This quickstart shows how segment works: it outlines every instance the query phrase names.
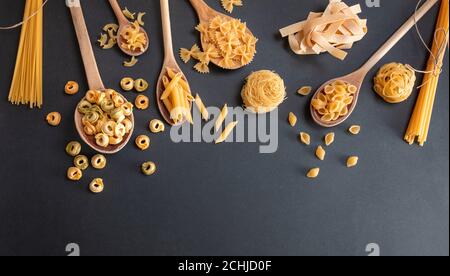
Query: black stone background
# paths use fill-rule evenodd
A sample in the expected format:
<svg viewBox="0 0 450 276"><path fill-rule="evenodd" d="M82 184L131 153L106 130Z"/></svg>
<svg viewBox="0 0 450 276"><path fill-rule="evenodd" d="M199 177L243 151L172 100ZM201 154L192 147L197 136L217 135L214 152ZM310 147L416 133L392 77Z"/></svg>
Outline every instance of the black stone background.
<svg viewBox="0 0 450 276"><path fill-rule="evenodd" d="M368 18L369 34L349 51L349 57L342 62L328 55L300 57L292 53L277 32L279 28L304 19L310 11L322 11L328 1L270 0L244 0L245 7L236 9L233 15L245 20L260 40L256 59L250 66L230 73L213 67L210 75L204 76L194 72L191 64L182 66L194 91L200 93L208 105L221 106L226 102L231 106L241 106L239 94L244 78L253 71L263 69L276 70L285 80L289 95L279 114L279 150L274 154L258 154L259 144L248 143L216 145L203 143L173 144L167 132L161 135L151 135L152 145L148 152L140 152L131 144L119 154L108 157L108 168L100 172L89 169L80 183L67 182L65 174L72 161L64 152L66 143L78 138L72 119L73 109L83 93L70 97L63 94L65 81L77 80L84 92L87 87L80 55L69 12L63 1L51 0L45 10L45 39L44 72L45 104L42 111L13 106L7 102L20 31L0 31L0 144L0 255L66 255L65 246L72 241L80 245L82 255L365 255L366 244L379 243L382 255L449 255L449 97L448 61L439 86L429 140L425 147L409 146L402 140L416 97L398 105L386 105L371 89L371 80L377 69L371 71L364 85L358 108L348 122L334 130L337 135L336 143L329 149L326 162L318 162L312 153L327 130L315 125L306 111L308 100L294 94L302 84L317 87L326 80L355 70L412 14L416 1L381 1L382 8L367 8L364 1L348 0L349 4L362 3L363 17ZM119 80L125 76L144 77L154 86L162 65L162 47L159 0L124 1L120 3L134 11L147 11L146 23L151 39L150 50L133 69L120 66L125 57L118 49L106 51L94 47L102 78L109 87L118 89ZM171 10L175 50L199 42L193 28L198 21L188 1L172 0ZM407 63L424 69L428 54L412 30L378 65L393 61ZM93 42L104 24L115 21L107 1L81 1ZM24 1L2 1L0 5L0 25L6 25L22 19ZM135 135L148 133L147 124L150 119L159 117L151 88L152 106L147 112L136 111L137 122ZM419 23L426 41L431 41L438 10L437 6ZM106 192L96 196L88 193L87 186L93 177L103 177L106 183ZM44 120L46 113L57 110L63 114L63 124L58 128L48 127ZM139 173L139 165L149 159L158 164L158 173L150 178ZM308 149L298 142L298 132L302 130L311 133L314 143ZM345 169L345 159L350 154L360 155L360 163L357 169ZM321 166L322 172L317 181L306 180L305 173L311 166ZM347 136L346 130L350 124L362 124L362 134L356 137ZM299 116L299 124L294 129L285 120L291 110ZM207 0L214 8L221 9L218 0ZM84 146L83 153L92 156L93 152ZM135 94L128 93L127 98L134 100Z"/></svg>

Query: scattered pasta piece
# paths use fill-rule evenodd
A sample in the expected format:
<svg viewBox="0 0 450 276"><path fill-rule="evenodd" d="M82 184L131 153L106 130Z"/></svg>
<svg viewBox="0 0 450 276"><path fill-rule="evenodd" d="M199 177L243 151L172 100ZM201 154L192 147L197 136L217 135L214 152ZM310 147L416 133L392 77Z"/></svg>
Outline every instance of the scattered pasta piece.
<svg viewBox="0 0 450 276"><path fill-rule="evenodd" d="M110 38L108 41L102 48L106 50L109 49L113 48L117 43L117 39L115 38Z"/></svg>
<svg viewBox="0 0 450 276"><path fill-rule="evenodd" d="M101 155L102 154L98 154L94 156L93 156L91 160L91 164L94 169L101 170L105 168L107 164L107 160L106 160L105 156Z"/></svg>
<svg viewBox="0 0 450 276"><path fill-rule="evenodd" d="M228 109L227 104L225 104L221 111L221 112L215 123L215 131L217 132L221 127L223 123L228 115Z"/></svg>
<svg viewBox="0 0 450 276"><path fill-rule="evenodd" d="M323 121L327 122L331 122L335 121L349 113L350 107L353 103L355 98L355 94L357 91L357 87L355 86L339 80L325 86L324 90L319 93L311 102L312 106L316 113L320 116Z"/></svg>
<svg viewBox="0 0 450 276"><path fill-rule="evenodd" d="M72 141L74 142L70 142L66 147L66 153L71 156L74 157L80 154L82 148L80 143L78 142Z"/></svg>
<svg viewBox="0 0 450 276"><path fill-rule="evenodd" d="M199 95L200 94L197 94L195 99L195 103L198 109L202 116L203 120L208 121L209 119L209 113L202 100Z"/></svg>
<svg viewBox="0 0 450 276"><path fill-rule="evenodd" d="M46 118L47 122L50 126L54 126L54 127L58 126L61 122L62 118L60 113L58 112L52 112L48 114Z"/></svg>
<svg viewBox="0 0 450 276"><path fill-rule="evenodd" d="M141 170L143 174L148 176L153 175L156 171L156 164L153 162L146 162L142 164L141 169Z"/></svg>
<svg viewBox="0 0 450 276"><path fill-rule="evenodd" d="M194 68L197 72L202 74L206 74L210 73L210 72L209 68L207 64L202 62L198 62L194 67Z"/></svg>
<svg viewBox="0 0 450 276"><path fill-rule="evenodd" d="M273 110L283 103L286 97L286 88L283 79L277 74L268 70L263 70L253 73L247 77L246 82L241 92L241 96L243 100L245 108L249 111L255 113L265 113Z"/></svg>
<svg viewBox="0 0 450 276"><path fill-rule="evenodd" d="M183 48L180 49L180 57L184 63L187 63L193 58L197 59L199 54L201 51L197 44L194 44L191 48L190 50Z"/></svg>
<svg viewBox="0 0 450 276"><path fill-rule="evenodd" d="M360 158L356 156L352 156L348 158L347 163L347 167L350 168L357 166L359 159Z"/></svg>
<svg viewBox="0 0 450 276"><path fill-rule="evenodd" d="M108 40L108 35L106 34L100 34L100 38L96 41L98 42L100 47L104 47L106 44Z"/></svg>
<svg viewBox="0 0 450 276"><path fill-rule="evenodd" d="M140 93L144 92L148 89L149 85L147 81L141 78L136 80L135 79L134 86L135 90Z"/></svg>
<svg viewBox="0 0 450 276"><path fill-rule="evenodd" d="M225 129L221 134L218 139L217 139L215 143L218 144L225 142L232 132L237 125L239 123L236 121L227 125Z"/></svg>
<svg viewBox="0 0 450 276"><path fill-rule="evenodd" d="M78 181L82 178L83 174L81 170L79 168L75 167L72 167L68 169L67 174L67 178L72 181Z"/></svg>
<svg viewBox="0 0 450 276"><path fill-rule="evenodd" d="M335 139L335 134L333 131L332 133L328 133L325 137L324 139L325 141L325 145L328 146L329 146L334 143Z"/></svg>
<svg viewBox="0 0 450 276"><path fill-rule="evenodd" d="M137 137L135 141L136 146L143 151L147 150L150 146L150 138L148 136L144 135L141 135Z"/></svg>
<svg viewBox="0 0 450 276"><path fill-rule="evenodd" d="M69 95L73 95L79 92L79 86L77 82L73 81L69 81L65 86L65 93Z"/></svg>
<svg viewBox="0 0 450 276"><path fill-rule="evenodd" d="M133 55L129 61L124 61L123 64L125 67L131 67L135 66L138 62L139 60L134 56Z"/></svg>
<svg viewBox="0 0 450 276"><path fill-rule="evenodd" d="M146 110L149 106L149 98L147 96L143 95L138 95L135 100L135 105L137 109L142 110Z"/></svg>
<svg viewBox="0 0 450 276"><path fill-rule="evenodd" d="M145 12L139 12L137 16L137 17L136 21L138 22L140 26L145 26L145 22L143 20L143 16L147 15L146 14Z"/></svg>
<svg viewBox="0 0 450 276"><path fill-rule="evenodd" d="M309 134L304 132L301 132L300 135L300 139L302 143L309 146L311 143L311 138Z"/></svg>
<svg viewBox="0 0 450 276"><path fill-rule="evenodd" d="M124 91L131 91L134 87L134 81L133 79L129 77L126 77L122 79L120 83L121 87Z"/></svg>
<svg viewBox="0 0 450 276"><path fill-rule="evenodd" d="M288 37L291 50L298 55L305 55L320 54L326 52L343 61L348 54L342 50L349 49L358 41L362 40L367 32L367 20L359 19L358 14L362 12L359 4L350 7L340 0L330 0L329 5L323 13L317 13L311 12L306 20L287 27L280 30L282 37Z"/></svg>
<svg viewBox="0 0 450 276"><path fill-rule="evenodd" d="M390 63L385 65L381 68L377 74L374 79L374 88L375 92L387 102L393 104L402 102L408 99L412 93L415 84L416 78L414 70L409 65L405 65L398 63Z"/></svg>
<svg viewBox="0 0 450 276"><path fill-rule="evenodd" d="M305 86L303 87L302 87L296 92L300 95L304 96L308 96L312 91L312 87L310 86Z"/></svg>
<svg viewBox="0 0 450 276"><path fill-rule="evenodd" d="M235 6L239 6L239 7L243 6L243 4L242 0L221 0L222 7L228 12L231 13L233 12Z"/></svg>
<svg viewBox="0 0 450 276"><path fill-rule="evenodd" d="M74 158L74 166L78 168L83 171L87 169L89 166L89 161L87 157L83 155L79 155Z"/></svg>
<svg viewBox="0 0 450 276"><path fill-rule="evenodd" d="M128 8L126 6L125 9L122 11L124 16L130 20L135 20L135 17L136 13L134 13L130 12Z"/></svg>
<svg viewBox="0 0 450 276"><path fill-rule="evenodd" d="M294 113L290 112L288 117L288 121L291 127L294 127L297 123L297 118Z"/></svg>
<svg viewBox="0 0 450 276"><path fill-rule="evenodd" d="M317 150L316 151L316 156L319 160L323 161L325 160L326 152L323 148L322 146L318 146Z"/></svg>
<svg viewBox="0 0 450 276"><path fill-rule="evenodd" d="M149 128L152 133L160 133L165 131L165 124L160 120L155 119L150 121Z"/></svg>
<svg viewBox="0 0 450 276"><path fill-rule="evenodd" d="M361 129L362 128L358 125L354 125L349 128L349 132L354 135L358 135L360 133Z"/></svg>
<svg viewBox="0 0 450 276"><path fill-rule="evenodd" d="M320 172L320 168L314 168L310 170L309 170L307 174L307 177L313 179L318 177Z"/></svg>
<svg viewBox="0 0 450 276"><path fill-rule="evenodd" d="M111 24L108 24L103 27L103 31L108 32L108 33L112 31L115 32L117 32L119 28L119 25L118 25L114 23L109 23Z"/></svg>
<svg viewBox="0 0 450 276"><path fill-rule="evenodd" d="M103 192L104 188L104 184L103 179L99 178L96 178L90 183L89 188L92 193L97 194Z"/></svg>

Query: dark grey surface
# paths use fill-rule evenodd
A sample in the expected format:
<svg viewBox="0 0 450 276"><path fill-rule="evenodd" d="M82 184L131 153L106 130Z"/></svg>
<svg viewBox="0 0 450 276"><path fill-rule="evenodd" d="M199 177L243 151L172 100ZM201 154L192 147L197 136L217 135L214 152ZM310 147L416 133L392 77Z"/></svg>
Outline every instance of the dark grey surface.
<svg viewBox="0 0 450 276"><path fill-rule="evenodd" d="M244 78L253 70L274 69L284 77L290 97L280 108L279 149L275 154L263 155L258 153L258 144L172 144L168 133L151 136L152 146L148 152L139 152L131 144L121 153L108 158L108 169L100 172L89 170L80 183L65 181L65 173L72 160L63 152L66 142L78 138L72 120L73 110L82 93L74 97L65 96L62 89L67 80L79 81L82 91L87 89L82 64L69 13L62 1L51 0L45 11L45 56L44 69L45 103L43 110L31 110L10 105L6 100L14 65L19 31L0 31L0 92L0 144L0 255L64 255L66 243L79 243L82 255L365 255L366 244L374 242L380 245L382 255L449 255L449 83L447 62L440 82L429 141L425 148L406 145L402 139L416 97L401 105L387 105L371 91L371 73L364 85L358 108L349 122L335 129L337 140L324 163L318 163L313 155L314 147L306 148L299 144L297 136L300 130L311 132L315 146L327 131L314 125L306 112L308 100L295 96L296 89L303 85L319 86L323 81L355 70L412 14L416 1L381 0L382 8L366 8L363 1L346 1L363 5L363 17L368 17L369 33L364 40L356 44L344 63L329 56L297 57L289 51L285 40L280 39L276 29L306 18L308 11L321 11L328 1L270 0L245 0L245 7L236 9L235 15L245 20L260 40L256 60L249 66L236 72L225 72L215 68L209 76L198 75L191 68L191 64L182 66L194 90L202 95L207 104L220 107L225 101L234 106L240 106L239 92ZM122 76L145 77L153 86L162 64L162 47L159 0L145 1L120 1L132 10L147 11L146 26L151 38L150 52L131 70L120 66L125 57L117 50L104 51L94 47L104 83L115 89ZM198 38L193 29L198 20L187 1L172 0L171 7L175 49L191 46ZM410 32L379 64L394 61L407 63L422 69L428 56L414 32ZM82 1L88 26L93 40L105 23L115 21L106 1ZM2 26L22 18L23 1L1 1L0 20ZM136 134L147 133L147 121L159 116L154 104L149 111L137 112ZM420 24L427 42L431 41L437 10L437 6ZM107 185L104 194L94 196L87 191L87 185L93 177L103 177ZM56 110L63 114L63 124L58 128L49 128L44 121L46 113ZM156 161L159 172L151 178L139 174L139 165L146 160ZM359 167L350 171L344 167L347 154L358 154L361 159ZM322 166L322 173L316 182L303 177L308 167ZM362 124L363 130L359 137L351 137L344 133L351 123ZM299 126L293 129L285 122L289 111L299 114ZM220 9L218 0L208 0L213 7ZM85 146L83 152L90 156L94 153Z"/></svg>

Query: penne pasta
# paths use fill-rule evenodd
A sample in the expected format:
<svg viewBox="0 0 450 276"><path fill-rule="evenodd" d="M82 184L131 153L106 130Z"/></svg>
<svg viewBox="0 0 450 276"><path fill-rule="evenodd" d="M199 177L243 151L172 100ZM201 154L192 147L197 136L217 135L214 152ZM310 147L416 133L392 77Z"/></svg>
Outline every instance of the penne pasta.
<svg viewBox="0 0 450 276"><path fill-rule="evenodd" d="M226 140L230 135L236 126L237 126L238 122L236 121L227 125L225 129L221 134L218 139L217 139L215 143L217 144L225 142Z"/></svg>
<svg viewBox="0 0 450 276"><path fill-rule="evenodd" d="M220 129L228 114L228 109L227 104L225 104L217 120L216 121L215 126L215 130L216 132Z"/></svg>

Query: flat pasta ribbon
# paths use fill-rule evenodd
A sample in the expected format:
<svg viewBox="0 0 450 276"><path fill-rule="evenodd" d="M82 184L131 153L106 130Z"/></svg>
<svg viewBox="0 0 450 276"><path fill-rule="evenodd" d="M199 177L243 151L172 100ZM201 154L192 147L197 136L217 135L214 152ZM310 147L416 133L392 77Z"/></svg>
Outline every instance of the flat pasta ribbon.
<svg viewBox="0 0 450 276"><path fill-rule="evenodd" d="M319 13L311 12L306 20L284 28L280 30L282 37L288 37L290 46L293 52L299 55L307 55L320 54L326 52L339 59L344 60L348 53L342 50L351 49L354 43L361 40L367 34L367 20L358 18L358 14L362 12L359 4L350 7L339 0L330 0L329 5L323 13Z"/></svg>

